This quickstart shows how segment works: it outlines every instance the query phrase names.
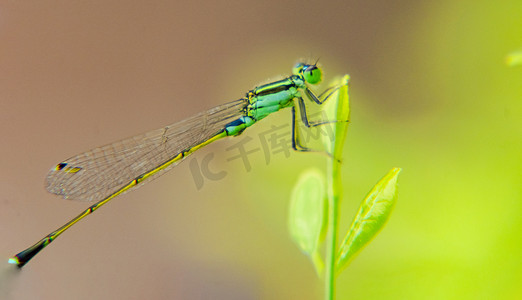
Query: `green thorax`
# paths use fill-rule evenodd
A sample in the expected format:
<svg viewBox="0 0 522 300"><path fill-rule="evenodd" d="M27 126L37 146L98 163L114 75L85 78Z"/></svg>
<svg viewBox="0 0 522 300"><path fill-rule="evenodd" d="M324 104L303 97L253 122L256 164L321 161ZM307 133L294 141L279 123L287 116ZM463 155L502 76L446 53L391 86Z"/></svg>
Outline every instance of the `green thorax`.
<svg viewBox="0 0 522 300"><path fill-rule="evenodd" d="M258 121L264 118L270 114L278 111L283 108L293 106L293 99L297 97L302 97L298 89L302 88L306 83L300 75L294 75L282 80L259 86L247 93L247 98L249 102L247 109L247 115Z"/></svg>

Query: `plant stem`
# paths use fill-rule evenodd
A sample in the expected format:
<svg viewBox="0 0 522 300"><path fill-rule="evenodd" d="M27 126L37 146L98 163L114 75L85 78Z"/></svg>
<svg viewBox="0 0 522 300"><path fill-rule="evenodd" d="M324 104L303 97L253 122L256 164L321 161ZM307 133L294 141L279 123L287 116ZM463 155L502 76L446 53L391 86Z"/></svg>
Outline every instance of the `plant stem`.
<svg viewBox="0 0 522 300"><path fill-rule="evenodd" d="M340 162L336 159L334 157L328 165L327 177L328 195L328 233L326 243L326 262L325 285L325 300L333 300L335 297L335 267L336 261L338 226L338 212L339 200L341 197L342 188L340 174Z"/></svg>
<svg viewBox="0 0 522 300"><path fill-rule="evenodd" d="M334 139L331 143L332 158L328 160L327 166L328 206L328 232L326 242L326 262L325 285L325 300L333 300L335 297L335 286L337 245L338 227L338 211L339 203L342 198L341 165L344 141L345 141L348 124L350 117L348 86L350 76L345 75L342 79L337 98L337 103L335 111L335 120L342 120L345 122L337 122L334 126Z"/></svg>

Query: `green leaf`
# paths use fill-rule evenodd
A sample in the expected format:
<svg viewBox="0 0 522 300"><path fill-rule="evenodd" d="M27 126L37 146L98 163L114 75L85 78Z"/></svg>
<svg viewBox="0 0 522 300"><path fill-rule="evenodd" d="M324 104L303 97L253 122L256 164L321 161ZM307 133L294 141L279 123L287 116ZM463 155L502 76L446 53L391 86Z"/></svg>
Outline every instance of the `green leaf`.
<svg viewBox="0 0 522 300"><path fill-rule="evenodd" d="M318 274L322 273L324 265L319 253L320 244L324 239L326 223L326 214L327 210L325 206L327 205L324 175L319 171L315 169L311 169L304 172L298 180L293 190L291 197L288 220L288 226L290 234L294 241L302 251L310 257Z"/></svg>
<svg viewBox="0 0 522 300"><path fill-rule="evenodd" d="M384 226L389 217L397 199L397 177L401 170L400 168L394 168L376 184L363 201L349 231L342 243L337 257L336 272L338 275L353 259L377 234Z"/></svg>
<svg viewBox="0 0 522 300"><path fill-rule="evenodd" d="M334 81L334 86L339 86L339 89L332 95L332 99L326 102L323 106L323 110L326 114L328 120L337 120L338 122L333 124L334 136L330 137L323 135L323 142L328 152L332 153L336 159L340 160L340 156L342 155L342 151L350 118L349 97L349 82L350 78L349 75L344 75L340 80L338 79ZM338 99L335 102L334 99Z"/></svg>

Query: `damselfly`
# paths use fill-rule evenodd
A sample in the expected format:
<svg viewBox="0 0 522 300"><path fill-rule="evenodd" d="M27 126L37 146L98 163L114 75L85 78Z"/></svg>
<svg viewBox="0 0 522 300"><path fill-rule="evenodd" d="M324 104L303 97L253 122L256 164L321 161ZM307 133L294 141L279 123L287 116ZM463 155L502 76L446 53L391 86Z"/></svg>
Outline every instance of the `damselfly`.
<svg viewBox="0 0 522 300"><path fill-rule="evenodd" d="M46 236L34 245L12 257L9 262L21 268L39 252L75 223L87 216L115 197L136 187L158 176L179 163L186 157L207 144L228 136L238 136L246 129L267 116L289 106L292 112L292 147L298 151L311 151L300 143L298 135L295 104L299 106L300 117L305 126L310 127L330 122L309 122L303 95L313 102L323 104L340 86L332 86L318 96L308 87L320 82L322 78L322 70L315 64L298 63L293 70L293 75L281 80L259 86L251 90L241 99L216 107L174 124L82 153L61 162L49 171L46 180L46 187L49 192L59 195L66 199L98 201L66 224Z"/></svg>

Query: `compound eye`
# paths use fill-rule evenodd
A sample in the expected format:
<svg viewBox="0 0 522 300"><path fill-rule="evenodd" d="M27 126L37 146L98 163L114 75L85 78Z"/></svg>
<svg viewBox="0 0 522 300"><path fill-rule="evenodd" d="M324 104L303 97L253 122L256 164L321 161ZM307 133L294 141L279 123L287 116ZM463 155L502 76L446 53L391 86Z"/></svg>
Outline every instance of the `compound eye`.
<svg viewBox="0 0 522 300"><path fill-rule="evenodd" d="M319 83L322 79L322 73L320 69L314 65L308 67L303 70L303 74L305 81L311 84L315 84Z"/></svg>

